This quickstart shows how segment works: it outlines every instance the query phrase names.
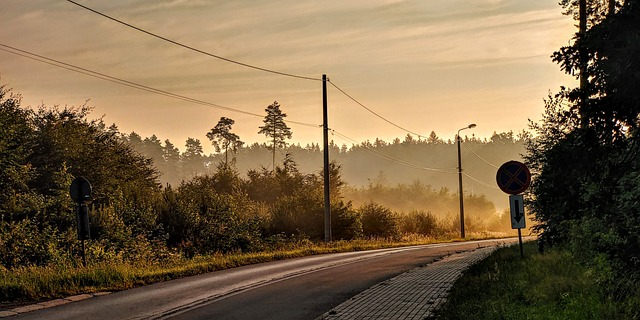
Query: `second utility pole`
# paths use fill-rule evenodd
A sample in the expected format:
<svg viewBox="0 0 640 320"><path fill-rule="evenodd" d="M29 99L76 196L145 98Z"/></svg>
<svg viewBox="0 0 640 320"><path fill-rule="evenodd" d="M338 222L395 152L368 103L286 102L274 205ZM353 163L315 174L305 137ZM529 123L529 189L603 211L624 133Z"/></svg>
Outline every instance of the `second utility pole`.
<svg viewBox="0 0 640 320"><path fill-rule="evenodd" d="M324 221L325 241L328 242L332 241L331 224L330 192L329 169L330 171L329 164L328 127L327 104L327 80L326 75L322 75L323 89L323 126L324 160Z"/></svg>

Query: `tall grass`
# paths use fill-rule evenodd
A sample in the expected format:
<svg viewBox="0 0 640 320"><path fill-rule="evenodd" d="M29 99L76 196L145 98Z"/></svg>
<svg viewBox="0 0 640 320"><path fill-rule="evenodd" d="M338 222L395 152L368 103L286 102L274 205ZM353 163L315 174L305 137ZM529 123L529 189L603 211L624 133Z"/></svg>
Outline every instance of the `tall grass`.
<svg viewBox="0 0 640 320"><path fill-rule="evenodd" d="M544 254L538 254L535 242L525 243L525 258L521 259L518 246L502 248L485 260L473 266L454 284L447 302L438 313L437 319L594 319L635 319L629 302L638 301L638 297L629 297L627 301L619 301L608 295L600 288L596 278L591 270L575 262L571 254L560 249L554 249Z"/></svg>

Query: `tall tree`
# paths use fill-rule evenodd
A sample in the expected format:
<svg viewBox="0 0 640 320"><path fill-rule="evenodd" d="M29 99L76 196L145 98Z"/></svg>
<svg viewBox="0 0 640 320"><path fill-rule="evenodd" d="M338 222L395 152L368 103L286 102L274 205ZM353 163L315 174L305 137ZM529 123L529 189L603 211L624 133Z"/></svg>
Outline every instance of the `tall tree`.
<svg viewBox="0 0 640 320"><path fill-rule="evenodd" d="M428 138L427 137L427 142L431 144L438 144L443 142L442 139L439 138L435 132L436 131L431 131L431 132Z"/></svg>
<svg viewBox="0 0 640 320"><path fill-rule="evenodd" d="M231 132L232 125L236 122L229 118L221 117L215 127L211 129L211 131L206 134L207 138L211 141L214 147L216 152L220 153L224 148L225 158L224 165L228 167L228 159L229 149L234 153L234 158L238 148L244 144L236 134Z"/></svg>
<svg viewBox="0 0 640 320"><path fill-rule="evenodd" d="M275 155L278 148L286 148L286 143L285 139L289 139L292 137L292 133L290 129L283 120L287 115L280 110L280 106L276 100L274 103L268 106L265 110L267 114L263 121L265 126L260 126L259 134L264 134L266 137L271 139L271 144L269 147L272 152L272 161L273 169L275 169Z"/></svg>
<svg viewBox="0 0 640 320"><path fill-rule="evenodd" d="M171 143L169 139L166 139L162 148L163 153L164 165L161 171L163 175L162 178L163 182L167 183L171 185L177 185L180 181L180 172L179 168L180 156L180 150Z"/></svg>
<svg viewBox="0 0 640 320"><path fill-rule="evenodd" d="M196 175L202 172L204 168L203 152L203 148L199 139L189 137L186 141L185 145L186 149L182 156L183 163L185 172L191 175Z"/></svg>

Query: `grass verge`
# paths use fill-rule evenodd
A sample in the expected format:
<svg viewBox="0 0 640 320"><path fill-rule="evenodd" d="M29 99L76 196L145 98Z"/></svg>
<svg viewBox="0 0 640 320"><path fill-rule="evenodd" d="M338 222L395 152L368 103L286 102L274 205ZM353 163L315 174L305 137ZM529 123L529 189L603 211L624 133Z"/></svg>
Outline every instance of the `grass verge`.
<svg viewBox="0 0 640 320"><path fill-rule="evenodd" d="M560 249L554 249L539 255L535 242L525 243L525 259L521 259L518 245L500 249L483 261L473 266L454 284L447 302L437 313L437 319L519 319L635 319L629 302L638 301L638 297L630 297L622 301L617 301L602 291L592 270L578 264L569 253Z"/></svg>
<svg viewBox="0 0 640 320"><path fill-rule="evenodd" d="M320 254L357 251L405 246L457 241L460 239L437 239L426 237L412 237L401 241L379 240L367 240L339 241L327 244L306 242L291 244L285 249L273 250L265 252L225 254L216 254L196 257L192 259L181 258L170 262L159 263L131 262L106 262L90 263L87 268L63 265L47 266L32 266L0 271L0 307L13 305L17 302L26 302L58 298L77 294L104 291L116 291L167 280L246 265L272 261ZM485 239L495 236L487 234L472 235L472 239Z"/></svg>

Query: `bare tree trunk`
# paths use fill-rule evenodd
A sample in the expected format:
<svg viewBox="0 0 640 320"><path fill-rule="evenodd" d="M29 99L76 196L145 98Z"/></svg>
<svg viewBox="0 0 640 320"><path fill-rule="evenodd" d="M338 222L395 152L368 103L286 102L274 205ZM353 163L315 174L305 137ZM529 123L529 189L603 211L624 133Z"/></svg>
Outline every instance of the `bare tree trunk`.
<svg viewBox="0 0 640 320"><path fill-rule="evenodd" d="M588 81L586 73L587 67L587 53L585 49L584 40L587 29L587 0L579 0L579 38L581 42L579 49L579 63L581 100L580 103L581 126L584 128L588 126L587 105L587 101L588 97L587 88Z"/></svg>

